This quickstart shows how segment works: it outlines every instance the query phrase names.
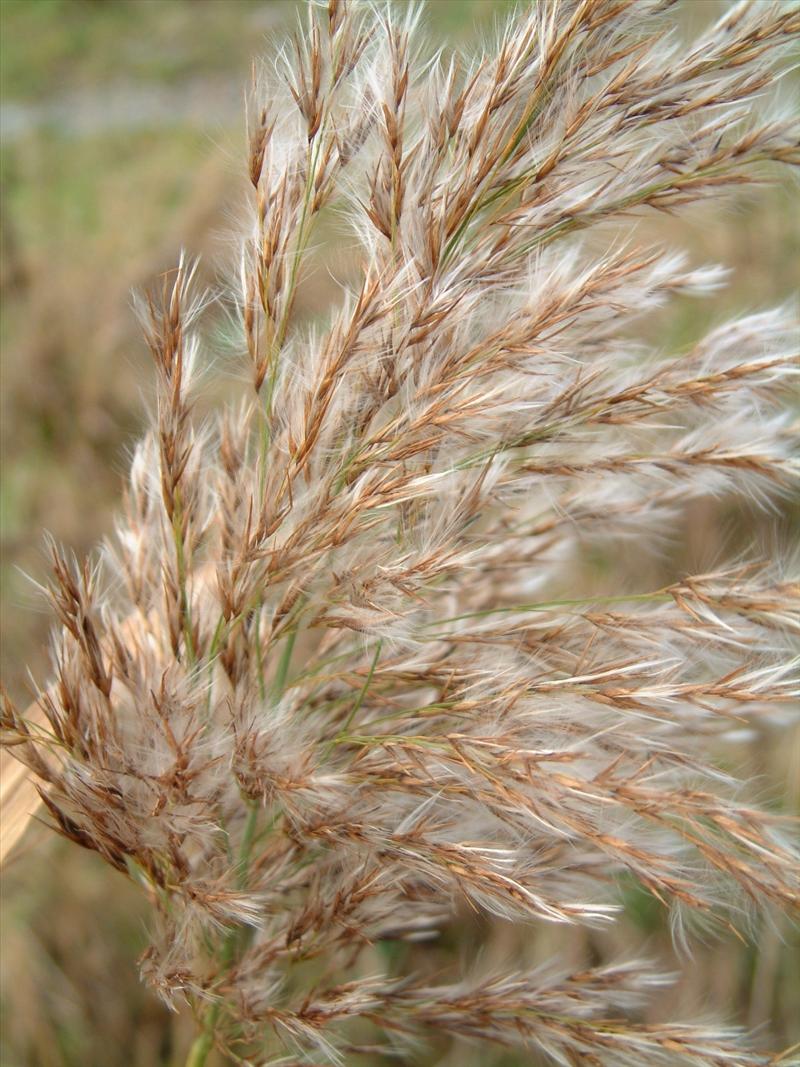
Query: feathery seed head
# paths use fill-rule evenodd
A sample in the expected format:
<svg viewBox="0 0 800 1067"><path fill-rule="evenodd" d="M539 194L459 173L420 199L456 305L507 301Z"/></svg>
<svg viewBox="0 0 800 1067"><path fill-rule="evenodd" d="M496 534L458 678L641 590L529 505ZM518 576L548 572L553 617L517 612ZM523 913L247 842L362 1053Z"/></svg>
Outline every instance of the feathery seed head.
<svg viewBox="0 0 800 1067"><path fill-rule="evenodd" d="M753 110L800 30L796 5L739 3L694 43L678 43L664 0L551 0L516 15L491 51L476 59L420 54L417 11L335 1L308 7L308 21L279 59L274 88L256 87L248 107L251 216L239 250L236 305L251 382L247 398L203 429L193 408L199 307L186 261L140 306L157 376L153 426L136 451L109 565L123 579L112 586L53 547L54 679L29 721L7 702L3 737L35 777L55 829L139 881L153 902L154 932L141 972L167 1000L189 999L203 1028L189 1062L200 1067L213 1044L249 1063L349 1062L354 1018L401 1043L431 1031L535 1049L555 1064L761 1064L736 1032L705 1025L646 1025L635 1020L644 995L663 981L640 962L449 981L363 972L375 944L432 939L463 904L516 923L611 924L621 910L616 884L630 877L671 911L678 941L688 920L741 924L756 906L799 907L798 857L781 817L747 802L734 777L714 765L717 747L789 719L797 696L798 585L776 569L745 563L647 588L581 586L590 554L604 544L659 546L677 530L690 500L713 497L770 505L797 488L797 429L785 412L799 369L796 324L787 308L742 316L675 354L641 328L641 316L683 294L706 296L723 285L726 271L617 236L632 215L681 209L770 175L770 164L800 162L793 123ZM296 296L321 214L343 210L359 243L360 270L319 334L298 323ZM321 960L320 983L301 991L304 964Z"/></svg>

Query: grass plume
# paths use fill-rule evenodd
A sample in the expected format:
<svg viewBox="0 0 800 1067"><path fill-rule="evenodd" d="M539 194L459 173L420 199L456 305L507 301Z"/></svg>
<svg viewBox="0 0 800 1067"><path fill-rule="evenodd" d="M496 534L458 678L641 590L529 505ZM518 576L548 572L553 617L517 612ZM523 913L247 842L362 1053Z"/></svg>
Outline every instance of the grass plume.
<svg viewBox="0 0 800 1067"><path fill-rule="evenodd" d="M254 86L248 109L251 210L228 294L250 380L240 403L204 421L195 414L199 299L186 261L139 305L157 375L152 429L136 450L116 538L96 564L80 563L53 545L54 681L27 715L5 700L3 725L10 752L26 764L56 829L141 884L153 904L152 942L141 961L143 975L168 1002L189 1001L199 1027L187 1064L202 1067L214 1047L241 1064L341 1063L375 1048L407 1058L414 1041L438 1033L533 1049L556 1064L764 1064L738 1031L715 1025L641 1022L646 994L667 980L640 960L492 976L364 972L368 949L434 939L463 903L506 922L606 926L620 913L619 880L630 877L669 909L676 940L688 946L696 924L745 931L754 908L798 909L798 859L786 818L754 803L716 757L762 723L787 723L796 707L799 588L788 560L742 561L655 587L598 594L574 579L596 545L663 544L693 499L718 497L770 508L797 487L797 430L789 401L798 376L797 325L787 308L751 314L718 326L685 350L669 354L643 326L647 313L684 294L707 295L724 283L724 270L690 267L680 255L619 240L620 225L646 211L677 212L800 161L796 122L755 109L800 34L796 5L737 3L697 41L675 40L670 0L553 0L519 13L480 59L422 53L415 10L333 2L308 8L306 25ZM294 309L320 218L338 211L360 247L359 276L316 331L300 327Z"/></svg>

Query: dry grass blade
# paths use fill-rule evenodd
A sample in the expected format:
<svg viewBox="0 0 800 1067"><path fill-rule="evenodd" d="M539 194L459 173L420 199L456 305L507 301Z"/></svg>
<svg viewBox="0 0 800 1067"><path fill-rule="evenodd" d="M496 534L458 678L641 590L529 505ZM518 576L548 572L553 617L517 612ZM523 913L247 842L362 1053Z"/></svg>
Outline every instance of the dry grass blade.
<svg viewBox="0 0 800 1067"><path fill-rule="evenodd" d="M0 755L0 822L2 826L0 837L0 864L5 861L25 832L31 817L39 806L39 797L34 780L30 776L25 765L13 758L10 752L4 750Z"/></svg>

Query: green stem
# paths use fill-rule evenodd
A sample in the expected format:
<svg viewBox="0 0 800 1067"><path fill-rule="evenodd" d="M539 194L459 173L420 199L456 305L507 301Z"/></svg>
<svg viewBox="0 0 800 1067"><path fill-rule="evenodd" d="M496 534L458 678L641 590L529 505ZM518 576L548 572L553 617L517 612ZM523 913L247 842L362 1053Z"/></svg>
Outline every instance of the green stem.
<svg viewBox="0 0 800 1067"><path fill-rule="evenodd" d="M186 1061L186 1067L204 1067L209 1053L213 1044L213 1025L210 1033L205 1031L197 1037L191 1048ZM209 1021L211 1017L211 1013L209 1013Z"/></svg>
<svg viewBox="0 0 800 1067"><path fill-rule="evenodd" d="M214 1035L222 1007L222 1001L216 1001L209 1008L206 1014L202 1032L197 1036L190 1049L185 1067L204 1067L214 1044ZM258 818L258 806L251 803L243 833L240 849L237 881L240 888L245 888L250 857L255 838ZM273 697L277 702L284 690L291 657L297 633L296 629L288 634L279 665L273 689ZM226 935L220 957L221 971L228 970L234 959L240 941L241 927L236 927Z"/></svg>
<svg viewBox="0 0 800 1067"><path fill-rule="evenodd" d="M347 736L350 727L363 702L364 698L372 680L382 648L382 638L378 643L365 681L343 725L337 735L329 741L324 751L324 757L328 756L337 743Z"/></svg>
<svg viewBox="0 0 800 1067"><path fill-rule="evenodd" d="M219 999L210 1006L206 1015L202 1033L197 1036L190 1049L186 1062L185 1067L205 1067L207 1058L213 1047L215 1030L221 1011L222 1003ZM240 888L244 888L258 819L258 807L252 803L249 809L241 843L237 882ZM241 927L236 927L227 933L220 956L222 972L228 970L234 959L241 934Z"/></svg>
<svg viewBox="0 0 800 1067"><path fill-rule="evenodd" d="M239 871L237 880L240 889L244 889L246 885L248 867L258 819L258 808L255 803L251 803L244 829L240 850Z"/></svg>
<svg viewBox="0 0 800 1067"><path fill-rule="evenodd" d="M184 1067L205 1067L207 1058L214 1045L214 1034L223 1003L219 1000L210 1006L206 1016L202 1033L198 1035L191 1047ZM230 931L226 937L221 954L221 961L223 970L227 970L232 961L239 932L238 928Z"/></svg>
<svg viewBox="0 0 800 1067"><path fill-rule="evenodd" d="M278 666L272 689L272 694L275 704L279 701L284 692L291 658L297 635L297 627L288 633Z"/></svg>

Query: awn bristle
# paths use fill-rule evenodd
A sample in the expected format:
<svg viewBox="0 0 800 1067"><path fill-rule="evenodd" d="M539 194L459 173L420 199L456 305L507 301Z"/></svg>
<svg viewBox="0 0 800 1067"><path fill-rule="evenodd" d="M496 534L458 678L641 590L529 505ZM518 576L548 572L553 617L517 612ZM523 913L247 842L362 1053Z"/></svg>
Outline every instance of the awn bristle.
<svg viewBox="0 0 800 1067"><path fill-rule="evenodd" d="M725 279L720 268L688 268L682 256L618 241L619 222L644 209L674 212L800 162L796 124L755 109L800 33L796 4L737 3L697 41L677 41L671 0L551 0L519 13L483 58L423 57L417 37L418 11L332 2L309 7L307 24L256 87L248 111L252 209L232 290L252 385L240 405L201 421L193 408L200 343L191 267L185 263L140 307L156 369L157 401L150 431L136 450L116 540L96 564L79 564L53 546L54 684L39 697L39 721L5 702L5 737L36 783L56 829L140 883L154 905L152 943L141 960L143 976L169 1001L188 1000L201 1028L188 1062L201 1067L213 1046L247 1064L346 1062L371 1047L407 1057L411 1043L435 1032L529 1048L556 1064L738 1066L765 1062L736 1030L701 1024L644 1025L640 1007L665 979L638 960L571 973L558 962L533 973L422 976L376 969L375 943L432 939L463 902L512 923L609 924L620 913L620 878L630 876L670 910L676 939L689 941L694 920L740 930L754 907L799 907L798 858L785 817L748 801L740 783L714 763L719 750L796 713L800 588L783 560L722 567L656 589L598 597L580 584L581 564L600 545L664 545L692 500L711 496L768 506L797 487L796 430L789 399L798 376L797 325L785 309L752 314L719 326L687 350L667 355L657 337L635 339L638 317L679 294L714 292ZM361 254L357 280L316 333L298 324L295 303L321 216L335 208L350 224Z"/></svg>

